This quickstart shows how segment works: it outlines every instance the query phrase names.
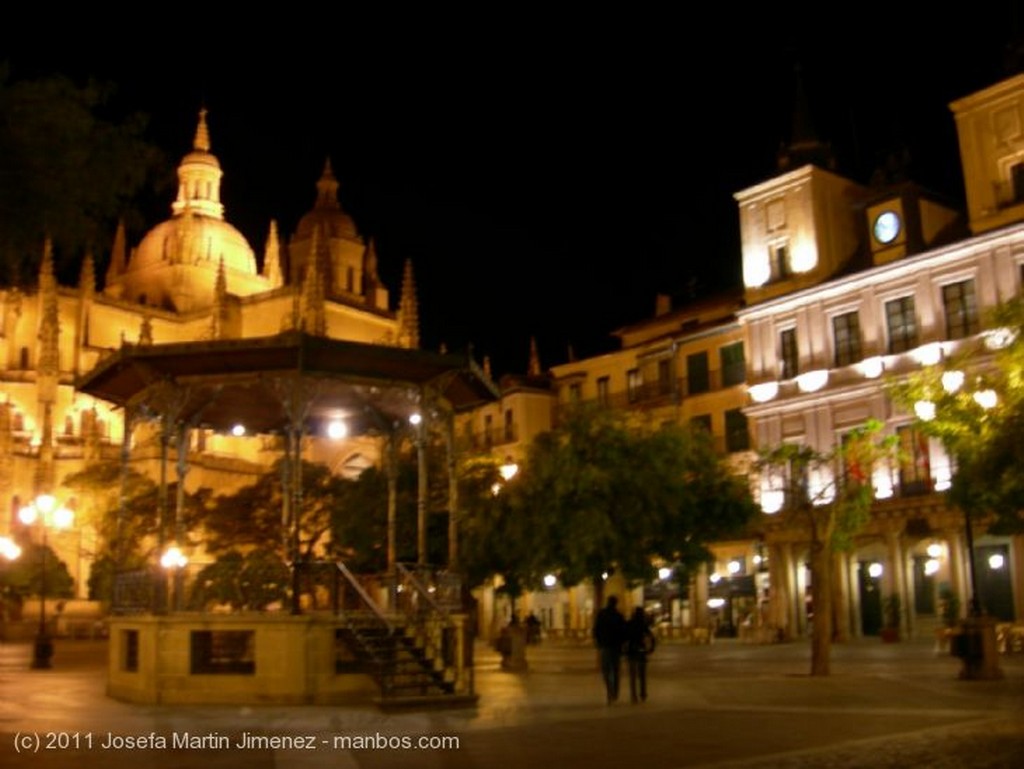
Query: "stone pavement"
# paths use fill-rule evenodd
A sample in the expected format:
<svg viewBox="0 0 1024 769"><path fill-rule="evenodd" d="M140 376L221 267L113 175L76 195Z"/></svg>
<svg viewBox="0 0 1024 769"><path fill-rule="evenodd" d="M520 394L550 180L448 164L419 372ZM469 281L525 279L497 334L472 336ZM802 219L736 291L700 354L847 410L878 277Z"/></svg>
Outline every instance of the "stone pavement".
<svg viewBox="0 0 1024 769"><path fill-rule="evenodd" d="M663 643L649 661L649 701L636 706L622 701L606 706L593 648L547 643L528 649L529 671L521 673L502 672L497 655L481 643L477 645L476 687L481 699L475 708L384 714L371 704L335 707L133 705L112 700L104 695L105 643L94 641L58 641L52 671L29 670L30 645L0 643L0 769L71 767L113 769L127 767L190 769L340 767L344 768L435 767L450 769L497 767L667 767L769 767L773 769L927 767L1010 769L1024 766L1024 655L1004 655L1000 660L1007 677L1000 681L959 681L959 662L923 640L889 644L869 639L834 646L831 676L810 678L807 642L763 646L724 641L705 646Z"/></svg>

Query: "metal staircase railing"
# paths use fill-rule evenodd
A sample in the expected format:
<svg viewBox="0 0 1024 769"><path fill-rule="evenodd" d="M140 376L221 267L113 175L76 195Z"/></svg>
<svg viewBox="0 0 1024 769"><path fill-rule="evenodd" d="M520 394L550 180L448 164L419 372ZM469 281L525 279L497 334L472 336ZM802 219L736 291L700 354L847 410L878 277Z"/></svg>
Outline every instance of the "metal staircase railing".
<svg viewBox="0 0 1024 769"><path fill-rule="evenodd" d="M381 688L382 701L405 699L411 701L424 697L436 698L457 694L461 667L455 664L453 653L456 645L452 634L461 631L443 606L436 600L430 589L412 570L403 566L396 570L389 594L389 611L384 611L368 592L361 580L339 561L337 571L345 585L335 587L336 614L344 624L346 638L357 647L356 652L368 664ZM354 608L351 601L341 601L341 586L357 600Z"/></svg>

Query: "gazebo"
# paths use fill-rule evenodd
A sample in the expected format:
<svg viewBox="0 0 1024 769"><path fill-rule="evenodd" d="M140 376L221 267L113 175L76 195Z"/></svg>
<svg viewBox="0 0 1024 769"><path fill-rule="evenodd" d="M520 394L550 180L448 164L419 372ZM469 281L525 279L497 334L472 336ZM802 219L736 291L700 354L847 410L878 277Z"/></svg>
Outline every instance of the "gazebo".
<svg viewBox="0 0 1024 769"><path fill-rule="evenodd" d="M281 540L290 543L291 611L254 616L168 611L167 595L157 591L149 606L119 613L112 617L108 691L114 697L145 702L334 702L351 698L369 678L349 673L365 673L379 685L382 703L424 698L462 700L472 695L471 653L460 603L396 560L395 490L388 494L387 558L390 589L375 595L340 563L334 567L357 606L337 607L330 615L304 613L300 601L298 542L303 512L301 461L303 436L320 435L328 425L342 419L350 435L369 434L381 439L386 457L399 435L414 430L419 467L417 510L417 566L426 567L427 428L433 423L445 437L449 495L449 568L458 562L458 499L455 478L454 415L498 398L498 391L468 354L441 353L331 339L292 331L271 337L123 346L75 383L79 391L122 407L125 421L122 462L130 462L132 429L141 420L157 422L160 430L159 550L182 539L182 482L172 516L168 497L167 468L174 447L178 478L185 477L191 429L279 436L285 461Z"/></svg>

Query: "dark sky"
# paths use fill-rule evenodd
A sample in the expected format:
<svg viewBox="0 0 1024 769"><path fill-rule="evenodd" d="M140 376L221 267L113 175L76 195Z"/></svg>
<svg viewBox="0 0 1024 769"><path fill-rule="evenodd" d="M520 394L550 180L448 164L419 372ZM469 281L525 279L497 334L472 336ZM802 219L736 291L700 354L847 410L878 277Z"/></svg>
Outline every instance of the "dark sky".
<svg viewBox="0 0 1024 769"><path fill-rule="evenodd" d="M565 362L570 344L579 358L614 348L614 329L652 316L656 293L702 296L740 283L738 218L732 194L773 174L777 148L790 136L795 90L794 65L799 62L814 128L834 148L840 173L863 182L888 154L909 152L911 177L958 202L963 194L950 101L1003 78L1005 46L1022 21L1014 3L995 3L986 18L920 18L908 12L864 8L803 18L787 5L785 18L740 19L737 5L697 17L637 12L599 15L587 6L571 17L426 15L387 25L306 19L254 34L213 30L181 14L166 42L124 32L116 42L73 49L5 41L13 78L55 72L116 83L116 105L149 114L151 135L176 162L190 147L200 106L208 107L213 151L221 160L226 215L261 253L271 217L287 236L313 202L316 182L328 154L341 183L341 199L364 233L378 237L382 274L397 301L403 260L414 260L424 347L474 348L478 359L489 354L495 374L525 371L531 335L537 338L543 366ZM150 225L170 214L169 192ZM185 45L192 28L202 30L202 38Z"/></svg>

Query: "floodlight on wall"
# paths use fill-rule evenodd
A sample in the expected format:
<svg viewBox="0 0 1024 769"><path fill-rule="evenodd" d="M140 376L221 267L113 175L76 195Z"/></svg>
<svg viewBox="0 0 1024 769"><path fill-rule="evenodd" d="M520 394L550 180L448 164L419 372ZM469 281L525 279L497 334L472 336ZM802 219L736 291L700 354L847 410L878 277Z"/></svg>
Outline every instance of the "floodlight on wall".
<svg viewBox="0 0 1024 769"><path fill-rule="evenodd" d="M984 332L984 339L986 347L991 350L997 350L1002 349L1010 345L1016 338L1017 332L1012 329L1004 327L1000 327Z"/></svg>
<svg viewBox="0 0 1024 769"><path fill-rule="evenodd" d="M794 273L806 273L814 269L818 261L816 248L812 240L808 238L799 238L794 241L792 251L790 258L790 266Z"/></svg>
<svg viewBox="0 0 1024 769"><path fill-rule="evenodd" d="M730 575L736 575L741 571L742 567L741 563L735 559L728 562L727 566L727 570Z"/></svg>
<svg viewBox="0 0 1024 769"><path fill-rule="evenodd" d="M234 424L231 429L231 434L236 437L243 437L246 433L246 429L244 425L240 423Z"/></svg>
<svg viewBox="0 0 1024 769"><path fill-rule="evenodd" d="M943 352L942 345L938 342L933 342L921 346L912 350L910 354L920 365L925 366L935 365L942 360Z"/></svg>
<svg viewBox="0 0 1024 769"><path fill-rule="evenodd" d="M713 572L709 577L709 581L713 584L717 584L722 578L718 572Z"/></svg>
<svg viewBox="0 0 1024 769"><path fill-rule="evenodd" d="M766 284L771 279L771 267L767 253L765 253L762 258L755 259L744 259L744 283L749 288L757 288Z"/></svg>
<svg viewBox="0 0 1024 769"><path fill-rule="evenodd" d="M889 500L893 495L893 480L887 468L882 467L875 469L871 476L871 481L874 486L874 499L881 500Z"/></svg>
<svg viewBox="0 0 1024 769"><path fill-rule="evenodd" d="M939 571L940 565L939 560L932 558L924 562L924 573L927 577L935 574Z"/></svg>
<svg viewBox="0 0 1024 769"><path fill-rule="evenodd" d="M802 392L809 393L818 391L827 384L829 376L828 370L824 369L820 369L803 373L797 376L796 380L798 387Z"/></svg>
<svg viewBox="0 0 1024 769"><path fill-rule="evenodd" d="M864 377L871 379L879 378L884 371L884 362L881 356L872 356L863 360L857 364L857 368Z"/></svg>
<svg viewBox="0 0 1024 769"><path fill-rule="evenodd" d="M882 576L884 569L882 564L878 562L872 562L868 567L868 572L869 576L876 579Z"/></svg>
<svg viewBox="0 0 1024 769"><path fill-rule="evenodd" d="M927 555L931 558L936 559L940 557L943 553L943 548L941 544L936 543L932 543L927 546L926 551Z"/></svg>
<svg viewBox="0 0 1024 769"><path fill-rule="evenodd" d="M546 574L543 579L543 583L545 587L550 589L555 587L557 583L557 577L553 574Z"/></svg>
<svg viewBox="0 0 1024 769"><path fill-rule="evenodd" d="M917 418L923 421L930 421L934 419L936 415L936 405L934 402L925 400L920 400L914 403L914 411Z"/></svg>
<svg viewBox="0 0 1024 769"><path fill-rule="evenodd" d="M989 569L996 570L1002 569L1005 564L1005 560L1003 555L998 553L994 553L989 556L988 561Z"/></svg>
<svg viewBox="0 0 1024 769"><path fill-rule="evenodd" d="M763 489L761 493L761 499L760 504L763 512L770 515L778 513L782 509L785 498L784 491L776 489Z"/></svg>
<svg viewBox="0 0 1024 769"><path fill-rule="evenodd" d="M942 386L945 392L952 394L958 392L963 385L965 378L964 372L957 370L950 370L943 373L941 379Z"/></svg>
<svg viewBox="0 0 1024 769"><path fill-rule="evenodd" d="M725 598L716 597L714 598L708 598L707 603L708 608L713 609L719 609L725 605Z"/></svg>
<svg viewBox="0 0 1024 769"><path fill-rule="evenodd" d="M776 397L779 391L779 383L775 381L759 383L748 387L748 393L752 400L757 403L761 403L769 401Z"/></svg>
<svg viewBox="0 0 1024 769"><path fill-rule="evenodd" d="M658 571L658 578L663 581L669 580L672 575L672 569L668 567L660 567Z"/></svg>
<svg viewBox="0 0 1024 769"><path fill-rule="evenodd" d="M418 412L410 415L409 418L409 422L414 426L418 426L422 421L422 416Z"/></svg>
<svg viewBox="0 0 1024 769"><path fill-rule="evenodd" d="M995 407L998 402L998 397L995 391L991 389L985 389L975 392L972 397L978 405L987 410Z"/></svg>

